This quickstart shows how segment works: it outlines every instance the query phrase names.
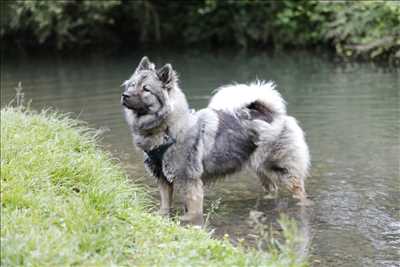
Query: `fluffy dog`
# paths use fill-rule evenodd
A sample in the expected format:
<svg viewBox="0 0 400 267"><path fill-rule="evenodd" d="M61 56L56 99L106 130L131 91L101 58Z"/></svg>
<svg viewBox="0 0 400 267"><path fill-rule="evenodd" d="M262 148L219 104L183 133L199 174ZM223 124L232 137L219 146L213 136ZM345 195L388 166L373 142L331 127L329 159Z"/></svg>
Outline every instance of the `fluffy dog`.
<svg viewBox="0 0 400 267"><path fill-rule="evenodd" d="M169 215L172 203L174 185L183 188L186 211L181 221L199 225L203 224L203 183L237 172L246 167L257 175L265 189L270 192L282 187L287 189L303 203L306 199L304 183L310 165L309 152L302 130L294 118L287 115L284 101L272 82L257 81L248 85L244 84L227 85L217 89L207 108L194 112L190 110L185 96L179 87L177 75L169 63L157 70L147 57L143 57L132 76L123 83L124 89L121 99L126 120L132 133L134 144L144 152L144 160L146 168L157 179L161 197L160 214Z"/></svg>

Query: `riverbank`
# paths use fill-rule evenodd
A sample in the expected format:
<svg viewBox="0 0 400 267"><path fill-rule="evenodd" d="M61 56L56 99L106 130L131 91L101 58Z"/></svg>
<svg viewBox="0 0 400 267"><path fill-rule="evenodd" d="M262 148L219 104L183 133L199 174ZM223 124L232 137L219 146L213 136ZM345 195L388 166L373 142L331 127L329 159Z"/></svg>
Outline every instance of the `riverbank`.
<svg viewBox="0 0 400 267"><path fill-rule="evenodd" d="M10 107L1 109L1 266L8 266L204 266L307 266L302 260L297 258L294 248L296 238L288 232L283 233L287 238L286 245L278 249L272 246L268 253L233 246L226 240L213 240L206 231L192 228L183 228L176 223L148 213L152 204L145 189L139 185L131 183L121 167L105 152L97 145L96 132L87 128L84 124L69 118L65 115L52 112L36 112Z"/></svg>

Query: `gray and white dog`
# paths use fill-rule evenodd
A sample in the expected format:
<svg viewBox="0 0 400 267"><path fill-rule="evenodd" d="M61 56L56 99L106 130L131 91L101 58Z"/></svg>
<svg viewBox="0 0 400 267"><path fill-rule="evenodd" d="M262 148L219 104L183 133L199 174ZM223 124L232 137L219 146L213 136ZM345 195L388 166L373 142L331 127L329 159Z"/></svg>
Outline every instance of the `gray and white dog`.
<svg viewBox="0 0 400 267"><path fill-rule="evenodd" d="M169 63L157 70L147 57L143 57L132 76L123 83L124 89L121 100L124 110L126 120L131 130L134 144L144 152L145 164L146 168L158 181L161 198L160 213L167 216L171 209L174 184L183 189L186 212L181 219L184 222L201 225L203 221L203 184L218 177L226 176L247 168L256 174L267 191L274 192L280 187L286 188L302 203L307 200L303 182L308 174L310 162L309 151L302 130L294 118L287 115L284 101L272 82L257 81L249 85L243 84L227 85L217 89L207 108L194 112L190 110L185 96L179 87L177 75Z"/></svg>

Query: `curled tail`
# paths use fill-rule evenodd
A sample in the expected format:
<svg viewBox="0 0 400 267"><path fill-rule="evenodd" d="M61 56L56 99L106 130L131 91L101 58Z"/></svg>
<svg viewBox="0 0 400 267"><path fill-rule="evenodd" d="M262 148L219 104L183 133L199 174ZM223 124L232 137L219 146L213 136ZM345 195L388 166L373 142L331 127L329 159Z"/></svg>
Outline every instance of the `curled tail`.
<svg viewBox="0 0 400 267"><path fill-rule="evenodd" d="M208 106L208 107L216 110L220 110L234 114L245 124L250 133L252 141L257 145L262 145L270 144L276 141L282 130L286 114L286 103L279 93L275 88L274 82L256 81L250 84L236 84L223 86L217 89Z"/></svg>
<svg viewBox="0 0 400 267"><path fill-rule="evenodd" d="M263 114L270 113L273 115L282 115L286 114L286 104L280 94L275 88L275 84L271 81L267 82L263 81L257 81L250 84L236 84L224 86L217 89L208 106L208 107L213 109L230 111L234 112L243 108L247 108L255 112L251 115L258 116L263 116Z"/></svg>

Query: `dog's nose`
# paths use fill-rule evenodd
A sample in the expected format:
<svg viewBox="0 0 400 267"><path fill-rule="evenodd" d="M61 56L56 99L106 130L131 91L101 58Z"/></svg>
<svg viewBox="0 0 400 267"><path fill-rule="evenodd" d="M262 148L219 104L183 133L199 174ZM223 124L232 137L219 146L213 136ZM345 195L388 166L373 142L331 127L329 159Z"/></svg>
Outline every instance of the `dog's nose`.
<svg viewBox="0 0 400 267"><path fill-rule="evenodd" d="M129 98L131 95L128 93L127 92L123 92L122 95L123 98Z"/></svg>

